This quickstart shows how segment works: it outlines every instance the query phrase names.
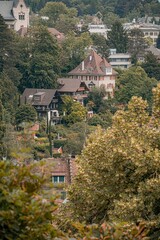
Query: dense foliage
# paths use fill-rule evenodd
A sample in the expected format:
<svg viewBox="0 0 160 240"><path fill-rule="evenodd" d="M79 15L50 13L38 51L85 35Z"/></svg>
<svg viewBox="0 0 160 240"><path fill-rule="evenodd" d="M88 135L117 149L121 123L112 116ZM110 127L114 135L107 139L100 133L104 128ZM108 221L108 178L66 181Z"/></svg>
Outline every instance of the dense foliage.
<svg viewBox="0 0 160 240"><path fill-rule="evenodd" d="M80 16L81 15L90 14L94 14L101 10L102 15L107 15L108 12L113 13L121 17L125 17L130 15L129 14L133 12L136 17L138 13L140 17L146 15L144 14L149 14L154 13L152 14L157 15L160 13L159 6L159 1L157 0L149 0L145 1L137 0L133 2L132 0L127 1L123 0L118 1L116 0L94 0L96 1L88 0L59 0L53 0L50 2L61 2L65 3L68 7L73 7L77 9ZM26 0L26 1L31 7L34 12L38 11L49 1L47 0Z"/></svg>
<svg viewBox="0 0 160 240"><path fill-rule="evenodd" d="M21 105L16 111L15 116L15 121L17 125L24 122L34 122L36 120L37 114L36 110L32 106L28 104L23 104L25 105Z"/></svg>
<svg viewBox="0 0 160 240"><path fill-rule="evenodd" d="M87 146L83 151L81 156L77 158L79 169L78 174L68 192L69 205L70 209L73 213L72 218L91 223L110 219L111 220L135 222L139 220L144 220L156 228L153 239L157 239L159 228L159 209L158 205L159 199L159 178L160 170L159 166L160 156L159 131L160 97L160 84L158 87L153 89L154 97L153 99L154 103L152 110L152 116L149 116L146 110L147 106L147 102L137 97L133 97L129 103L127 111L119 111L114 115L112 127L106 131L100 129L91 135L87 142Z"/></svg>
<svg viewBox="0 0 160 240"><path fill-rule="evenodd" d="M45 184L46 180L43 172L41 167L39 165L39 171L37 172L38 168L38 164L24 165L23 163L13 162L15 163L10 162L0 161L0 190L1 194L0 201L0 231L1 239L5 240L6 239L37 239L41 240L46 239L53 239L59 235L59 231L54 227L53 228L52 222L55 217L53 214L56 210L56 206L54 197L48 197L45 194ZM34 174L36 170L37 174Z"/></svg>
<svg viewBox="0 0 160 240"><path fill-rule="evenodd" d="M159 206L160 184L159 178L160 144L159 130L160 108L160 85L152 90L160 79L160 65L156 57L150 53L147 54L143 63L139 64L137 59L142 56L147 45L142 32L138 29L134 29L127 33L123 30L122 21L142 16L146 14L160 14L159 2L155 0L140 1L110 0L63 0L59 1L35 0L27 2L35 13L39 10L39 15L32 16L31 26L24 37L20 37L7 27L0 15L0 173L0 234L2 239L54 239L58 237L69 240L68 235L77 239L118 239L134 240L144 239L150 227L150 235L156 240L159 236L160 210ZM117 78L114 99L107 98L107 93L104 86L94 88L89 93L84 106L69 96L62 96L59 109L61 124L49 126L49 135L46 120L40 121L40 129L37 134L31 130L32 124L37 118L36 110L29 104L19 106L20 100L19 96L25 88L58 88L57 78L64 76L84 59L91 45L102 57L108 57L109 48L116 48L118 52L129 52L132 56L132 63L136 65L127 70L117 70ZM33 161L54 155L60 158L61 152L55 153L54 147L59 149L63 148L63 157L81 155L76 159L80 170L68 192L68 201L65 208L67 212L63 215L64 219L57 220L57 208L53 194L46 182L50 182L50 178L44 178L44 166L41 166L41 161L33 166ZM108 41L102 36L96 34L90 35L86 26L79 32L76 26L82 15L85 24L92 22L94 13L103 17L104 22L112 28L108 35ZM54 27L65 34L64 40L60 41L48 31L47 27ZM68 234L62 234L57 228L66 229ZM95 115L87 117L87 111ZM41 19L42 16L48 16L48 20ZM91 227L85 224L91 222ZM126 110L116 111L121 108ZM159 48L159 36L157 42ZM90 138L86 139L91 132Z"/></svg>
<svg viewBox="0 0 160 240"><path fill-rule="evenodd" d="M139 67L133 67L127 70L120 73L117 81L117 90L115 93L115 97L118 103L120 104L124 104L128 103L132 96L140 96L144 99L148 101L149 105L151 105L152 99L152 88L157 85L157 83L156 79L152 78L149 78L146 73L142 68L138 66Z"/></svg>

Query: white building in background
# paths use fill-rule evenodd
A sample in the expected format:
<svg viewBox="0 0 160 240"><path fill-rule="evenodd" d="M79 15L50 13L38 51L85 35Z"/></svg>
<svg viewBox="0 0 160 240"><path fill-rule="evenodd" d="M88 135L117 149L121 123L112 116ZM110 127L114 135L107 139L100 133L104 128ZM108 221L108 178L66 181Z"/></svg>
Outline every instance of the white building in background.
<svg viewBox="0 0 160 240"><path fill-rule="evenodd" d="M101 35L105 37L107 40L107 33L111 30L109 29L108 29L106 25L102 24L89 24L88 27L88 32L89 30L90 34L94 34L95 33L99 35Z"/></svg>
<svg viewBox="0 0 160 240"><path fill-rule="evenodd" d="M129 31L136 28L141 30L144 34L144 37L152 39L153 46L154 44L155 46L160 30L160 25L153 24L149 23L150 24L146 23L142 23L140 24L133 21L132 23L127 23L123 24L124 30L125 28L128 32Z"/></svg>
<svg viewBox="0 0 160 240"><path fill-rule="evenodd" d="M8 27L13 29L16 31L17 31L21 28L28 28L29 26L29 14L30 10L27 6L24 0L10 0L8 1L0 1L0 16L1 14L5 21L5 22L8 26Z"/></svg>
<svg viewBox="0 0 160 240"><path fill-rule="evenodd" d="M109 59L110 65L114 68L118 68L125 69L129 68L132 64L131 63L131 55L127 53L116 53L116 49L110 49L110 55L108 59Z"/></svg>

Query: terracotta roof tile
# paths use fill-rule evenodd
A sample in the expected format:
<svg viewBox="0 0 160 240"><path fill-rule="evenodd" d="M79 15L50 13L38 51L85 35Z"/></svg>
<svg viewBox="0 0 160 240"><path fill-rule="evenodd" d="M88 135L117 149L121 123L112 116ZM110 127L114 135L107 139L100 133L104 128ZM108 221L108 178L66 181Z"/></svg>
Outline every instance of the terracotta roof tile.
<svg viewBox="0 0 160 240"><path fill-rule="evenodd" d="M105 58L101 58L93 49L91 52L84 61L83 61L74 69L67 74L72 75L102 75L106 75L106 73L105 68L107 67L111 67L111 66L107 61Z"/></svg>
<svg viewBox="0 0 160 240"><path fill-rule="evenodd" d="M65 38L64 34L58 31L57 29L53 28L48 28L48 30L51 35L56 37L57 39L57 41L63 41Z"/></svg>

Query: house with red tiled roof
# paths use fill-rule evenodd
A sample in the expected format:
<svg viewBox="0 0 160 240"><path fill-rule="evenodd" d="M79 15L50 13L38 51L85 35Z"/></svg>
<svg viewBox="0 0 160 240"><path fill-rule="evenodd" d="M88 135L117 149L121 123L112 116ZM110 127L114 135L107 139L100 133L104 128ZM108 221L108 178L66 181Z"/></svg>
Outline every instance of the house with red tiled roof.
<svg viewBox="0 0 160 240"><path fill-rule="evenodd" d="M94 86L101 87L99 86L104 85L108 93L108 97L110 95L112 98L114 91L115 85L116 73L113 69L111 65L107 61L104 57L103 59L100 55L98 55L93 49L88 56L74 69L67 74L72 78L79 79L85 82L88 87L91 88Z"/></svg>

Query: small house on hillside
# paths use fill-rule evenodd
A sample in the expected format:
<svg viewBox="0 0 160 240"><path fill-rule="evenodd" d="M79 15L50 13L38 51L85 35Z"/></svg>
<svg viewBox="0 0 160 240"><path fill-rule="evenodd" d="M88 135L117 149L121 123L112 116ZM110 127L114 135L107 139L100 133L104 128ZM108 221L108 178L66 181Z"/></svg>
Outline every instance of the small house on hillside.
<svg viewBox="0 0 160 240"><path fill-rule="evenodd" d="M44 89L26 88L21 97L21 104L30 104L35 108L37 112L39 117L46 117L48 112L50 112L51 119L52 118L57 118L59 117L58 110L58 101L57 90L53 89Z"/></svg>
<svg viewBox="0 0 160 240"><path fill-rule="evenodd" d="M56 190L56 192L59 196L58 202L60 203L64 202L63 201L66 197L66 189L65 191L66 186L71 184L73 180L77 173L77 165L75 159L76 158L67 157L65 158L51 158L45 159L46 163L45 166L47 166L47 176L51 175L51 182L53 183Z"/></svg>
<svg viewBox="0 0 160 240"><path fill-rule="evenodd" d="M60 86L58 90L57 91L59 92L60 96L67 95L71 96L73 99L83 104L84 99L87 97L87 93L89 92L89 88L87 86L83 80L83 83L80 79L66 78L60 78L59 77L58 82Z"/></svg>
<svg viewBox="0 0 160 240"><path fill-rule="evenodd" d="M106 59L97 54L93 49L90 54L74 69L67 74L73 79L79 79L84 82L85 82L88 87L91 88L94 86L101 87L99 86L104 85L109 97L110 96L113 97L115 85L116 73L113 69L110 63L108 63Z"/></svg>

